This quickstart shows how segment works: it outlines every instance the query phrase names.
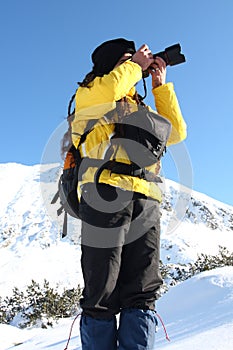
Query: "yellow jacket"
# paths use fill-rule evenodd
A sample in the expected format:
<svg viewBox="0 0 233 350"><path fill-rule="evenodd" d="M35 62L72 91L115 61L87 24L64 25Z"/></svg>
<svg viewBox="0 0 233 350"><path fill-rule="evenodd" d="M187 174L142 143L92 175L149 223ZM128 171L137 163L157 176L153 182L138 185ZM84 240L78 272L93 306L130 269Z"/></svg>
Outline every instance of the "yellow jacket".
<svg viewBox="0 0 233 350"><path fill-rule="evenodd" d="M89 120L94 119L99 119L95 124L94 128L87 136L84 143L79 147L82 157L86 156L92 158L103 159L107 149L110 145L110 138L114 131L114 124L109 122L105 117L106 113L116 108L116 102L125 96L130 106L130 112L137 110L137 105L133 97L135 93L135 85L142 77L142 71L140 66L129 60L114 69L108 74L101 77L97 77L86 87L79 87L76 94L75 118L72 124L72 138L73 144L77 147ZM172 130L167 145L178 143L186 138L186 125L181 113L172 83L167 83L152 90L155 100L155 105L158 113L169 120L172 125ZM159 201L162 199L160 190L156 183L145 180L134 176L114 174L108 170L103 170L98 181L107 184L127 190L142 193ZM124 148L119 148L114 155L114 159L126 163L131 163ZM81 184L94 181L94 174L98 168L90 167L83 176ZM151 171L157 173L158 163L148 169Z"/></svg>

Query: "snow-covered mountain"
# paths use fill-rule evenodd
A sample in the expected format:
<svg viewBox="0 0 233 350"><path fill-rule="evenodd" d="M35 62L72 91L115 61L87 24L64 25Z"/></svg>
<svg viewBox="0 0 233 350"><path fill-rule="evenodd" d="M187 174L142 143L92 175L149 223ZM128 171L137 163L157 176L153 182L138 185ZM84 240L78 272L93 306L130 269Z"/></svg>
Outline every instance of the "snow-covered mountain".
<svg viewBox="0 0 233 350"><path fill-rule="evenodd" d="M13 163L0 164L0 191L1 195L0 210L0 252L1 256L0 285L1 296L8 295L14 285L22 289L33 278L39 282L46 278L51 282L58 284L62 287L74 287L81 281L80 268L80 247L79 243L80 229L80 221L69 218L68 235L65 239L61 239L62 217L58 220L56 211L60 204L52 205L50 203L57 189L57 182L60 172L59 164L27 166ZM217 254L220 245L233 251L233 207L226 205L207 196L184 187L170 180L165 180L164 185L164 198L162 209L161 257L163 262L187 263L195 260L200 253Z"/></svg>
<svg viewBox="0 0 233 350"><path fill-rule="evenodd" d="M45 278L52 284L59 285L60 288L72 288L83 282L80 270L80 247L79 243L80 229L80 224L78 220L69 219L68 235L65 239L61 239L62 218L57 219L56 211L59 205L51 205L50 202L57 189L57 182L60 171L59 164L26 166L19 163L0 164L0 191L1 195L0 210L0 296L4 297L10 294L14 286L23 289L33 280L41 283ZM193 262L202 253L216 255L220 246L226 247L231 253L233 249L233 207L213 199L203 194L181 186L170 180L165 180L164 185L164 198L161 210L162 214L161 231L161 258L164 263L186 263ZM225 267L217 271L201 274L190 279L169 290L160 300L159 304L171 335L177 342L169 345L170 349L189 349L186 339L193 337L194 345L191 350L208 349L231 349L231 347L207 346L202 347L195 337L201 334L204 338L205 332L213 340L213 332L224 334L233 346L233 338L226 335L232 325L233 317L230 306L233 295L233 271L231 267ZM34 338L36 343L30 342L18 346L19 349L44 349L50 347L55 350L63 347L69 329L64 330L64 325L68 326L68 321L64 320L51 332L43 330L34 330L29 334L27 330L22 331L10 326L0 325L0 333L5 335L9 333L9 337L12 347L15 338ZM158 346L164 347L162 331L160 331ZM38 340L41 336L41 331L46 336L39 346ZM79 340L75 337L76 344L70 349L77 349ZM182 341L186 342L186 347L181 346ZM205 305L205 301L210 299L210 303ZM220 317L222 312L226 322ZM52 334L59 339L53 338ZM208 315L210 309L212 313Z"/></svg>

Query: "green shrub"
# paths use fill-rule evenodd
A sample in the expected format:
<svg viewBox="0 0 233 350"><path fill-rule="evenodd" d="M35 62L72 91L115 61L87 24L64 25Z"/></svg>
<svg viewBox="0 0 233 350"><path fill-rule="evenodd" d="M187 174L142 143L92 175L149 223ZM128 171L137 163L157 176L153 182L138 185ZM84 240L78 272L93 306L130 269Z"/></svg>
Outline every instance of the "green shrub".
<svg viewBox="0 0 233 350"><path fill-rule="evenodd" d="M66 290L65 289L61 295L56 288L52 288L47 280L44 280L43 286L33 280L32 280L31 284L27 287L25 292L20 292L16 287L13 289L12 296L6 297L3 301L1 298L0 311L0 323L11 324L23 328L35 326L45 328L49 326L53 326L53 322L61 318L74 316L79 311L79 302L81 295L81 289L79 285L77 288Z"/></svg>
<svg viewBox="0 0 233 350"><path fill-rule="evenodd" d="M219 267L228 266L233 266L233 254L228 251L226 247L219 246L219 253L216 255L211 255L203 254L199 255L197 259L194 263L182 264L163 264L161 260L160 265L160 269L161 273L164 283L161 289L160 295L167 291L171 285L173 286L180 282L192 277L197 274L205 271L214 269Z"/></svg>

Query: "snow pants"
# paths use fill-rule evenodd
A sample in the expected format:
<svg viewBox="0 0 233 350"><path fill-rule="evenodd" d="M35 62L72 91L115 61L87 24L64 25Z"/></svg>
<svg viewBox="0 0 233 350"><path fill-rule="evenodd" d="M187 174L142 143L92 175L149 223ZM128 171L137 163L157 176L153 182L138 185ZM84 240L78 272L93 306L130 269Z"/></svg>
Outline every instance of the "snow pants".
<svg viewBox="0 0 233 350"><path fill-rule="evenodd" d="M88 330L101 328L103 337L107 340L106 332L109 328L111 347L109 343L105 348L102 343L100 347L84 347L84 349L115 349L112 344L124 338L120 336L127 328L129 332L132 324L125 321L130 310L135 310L134 314L139 323L137 327L141 328L140 323L152 324L155 332L155 321L151 322L151 312L154 312L157 293L162 281L159 270L160 230L160 211L158 202L147 198L141 194L120 190L108 185L98 184L98 192L93 184L88 184L84 186L80 207L80 211L82 218L82 253L81 262L84 281L84 288L82 297L80 302L83 312L81 324L81 333L82 339L87 339ZM121 313L119 329L117 336L115 316L115 314ZM130 347L119 347L119 349L151 349L147 347L137 347L135 343ZM142 327L150 333L151 327ZM96 341L94 334L92 341ZM101 326L103 322L105 326Z"/></svg>

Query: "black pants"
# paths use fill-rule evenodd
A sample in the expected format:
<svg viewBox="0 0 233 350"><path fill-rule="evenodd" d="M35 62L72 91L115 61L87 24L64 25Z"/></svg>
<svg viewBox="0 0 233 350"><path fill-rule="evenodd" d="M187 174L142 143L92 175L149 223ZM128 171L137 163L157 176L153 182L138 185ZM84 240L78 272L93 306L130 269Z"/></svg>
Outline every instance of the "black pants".
<svg viewBox="0 0 233 350"><path fill-rule="evenodd" d="M81 304L84 314L97 318L110 318L124 308L154 309L158 290L162 282L159 270L160 228L160 218L159 203L142 195L120 190L110 186L102 184L98 185L98 192L93 184L87 184L84 189L80 207L82 218L82 254L81 261L84 280L84 288Z"/></svg>

